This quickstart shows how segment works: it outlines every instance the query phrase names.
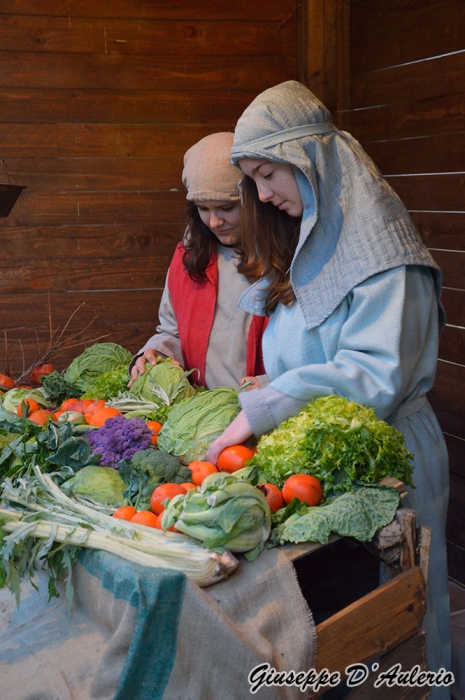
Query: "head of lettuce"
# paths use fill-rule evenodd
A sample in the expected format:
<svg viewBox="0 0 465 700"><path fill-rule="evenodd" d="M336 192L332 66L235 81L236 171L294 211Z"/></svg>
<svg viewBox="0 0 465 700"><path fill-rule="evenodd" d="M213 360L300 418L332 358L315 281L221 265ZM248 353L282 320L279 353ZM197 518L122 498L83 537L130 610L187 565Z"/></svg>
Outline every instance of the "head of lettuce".
<svg viewBox="0 0 465 700"><path fill-rule="evenodd" d="M158 436L157 444L159 448L178 457L182 463L189 464L193 461L205 459L205 455L210 444L222 434L240 411L240 404L237 396L239 391L228 387L219 387L214 389L201 392L180 402L172 408L164 425Z"/></svg>

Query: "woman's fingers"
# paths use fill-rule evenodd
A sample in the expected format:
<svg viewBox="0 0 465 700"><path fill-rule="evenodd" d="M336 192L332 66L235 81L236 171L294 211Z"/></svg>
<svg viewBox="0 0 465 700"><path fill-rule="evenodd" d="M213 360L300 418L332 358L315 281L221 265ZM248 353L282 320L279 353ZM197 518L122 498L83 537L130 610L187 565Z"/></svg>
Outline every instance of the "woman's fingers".
<svg viewBox="0 0 465 700"><path fill-rule="evenodd" d="M260 388L260 384L258 378L254 376L246 376L240 380L240 387L248 381L249 385L245 390L248 391L254 389L258 389Z"/></svg>
<svg viewBox="0 0 465 700"><path fill-rule="evenodd" d="M145 365L147 361L152 365L157 364L157 356L155 351L151 349L147 349L142 355L138 357L131 370L130 375L130 380L127 386L130 388L133 383L139 375L143 375L145 372Z"/></svg>
<svg viewBox="0 0 465 700"><path fill-rule="evenodd" d="M205 460L217 464L218 456L222 450L231 445L241 444L250 437L253 433L244 412L242 410L218 439L211 444L207 451Z"/></svg>

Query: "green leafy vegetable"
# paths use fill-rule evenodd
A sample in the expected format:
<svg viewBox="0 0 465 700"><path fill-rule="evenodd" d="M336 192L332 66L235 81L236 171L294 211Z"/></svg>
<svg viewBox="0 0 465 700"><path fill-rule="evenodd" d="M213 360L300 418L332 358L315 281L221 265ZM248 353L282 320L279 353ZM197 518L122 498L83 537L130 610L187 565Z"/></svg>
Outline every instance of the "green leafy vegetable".
<svg viewBox="0 0 465 700"><path fill-rule="evenodd" d="M132 385L129 390L129 394L138 399L142 399L152 401L157 398L166 405L169 406L186 398L193 396L196 392L194 388L189 382L188 377L194 370L186 372L179 366L172 363L171 359L162 360L160 358L155 366L147 362L145 366L146 370L144 374L139 376Z"/></svg>
<svg viewBox="0 0 465 700"><path fill-rule="evenodd" d="M400 500L399 494L393 489L388 487L362 487L340 495L327 505L301 509L293 514L273 531L273 542L281 544L287 543L318 542L325 545L328 541L329 536L333 533L343 536L350 536L362 542L370 541L378 530L392 521Z"/></svg>
<svg viewBox="0 0 465 700"><path fill-rule="evenodd" d="M130 352L118 344L109 342L105 343L96 343L91 346L73 360L66 370L64 376L67 381L78 386L84 391L92 384L99 375L124 365L128 365L132 357Z"/></svg>
<svg viewBox="0 0 465 700"><path fill-rule="evenodd" d="M271 522L271 515L268 503L260 490L253 486L246 480L224 472L216 472L206 477L198 490L191 490L185 495L174 496L165 507L162 518L162 525L165 530L174 525L176 529L202 542L207 547L220 550L226 548L232 552L247 552L249 560L255 558L262 550L270 532Z"/></svg>
<svg viewBox="0 0 465 700"><path fill-rule="evenodd" d="M140 417L146 420L155 420L164 423L170 410L170 406L166 405L162 400L155 397L156 400L137 399L126 391L119 393L118 397L107 400L107 405L116 408L124 414L126 418Z"/></svg>
<svg viewBox="0 0 465 700"><path fill-rule="evenodd" d="M124 492L126 489L126 484L117 471L111 467L97 466L86 466L78 471L73 477L64 481L61 488L68 495L79 495L96 502L104 505L117 508L124 503Z"/></svg>
<svg viewBox="0 0 465 700"><path fill-rule="evenodd" d="M250 460L250 465L258 467L260 482L273 482L280 488L288 476L294 473L309 473L322 483L324 495L328 497L349 491L354 483L375 484L386 476L392 476L412 486L412 468L410 461L413 456L406 450L401 433L383 421L377 418L373 410L339 396L331 395L317 399L303 408L297 416L290 418L259 440L257 454Z"/></svg>
<svg viewBox="0 0 465 700"><path fill-rule="evenodd" d="M129 381L128 368L127 363L101 374L94 379L94 381L87 385L87 389L81 397L83 399L102 399L106 401L114 397L118 396L119 393L124 391Z"/></svg>
<svg viewBox="0 0 465 700"><path fill-rule="evenodd" d="M159 448L177 456L183 463L188 464L193 461L204 459L206 451L212 442L221 435L240 411L240 405L237 395L237 390L227 387L220 387L202 392L173 406L158 436L157 444Z"/></svg>
<svg viewBox="0 0 465 700"><path fill-rule="evenodd" d="M146 449L137 451L130 459L120 460L119 465L119 473L127 485L127 489L125 494L127 501L139 510L149 509L151 495L156 486L162 483L175 483L192 482L192 471L187 467L182 465L178 458L159 449Z"/></svg>
<svg viewBox="0 0 465 700"><path fill-rule="evenodd" d="M42 385L44 388L48 399L58 404L69 398L78 398L82 393L82 389L76 385L67 381L58 371L55 370L48 375L44 375L41 379Z"/></svg>

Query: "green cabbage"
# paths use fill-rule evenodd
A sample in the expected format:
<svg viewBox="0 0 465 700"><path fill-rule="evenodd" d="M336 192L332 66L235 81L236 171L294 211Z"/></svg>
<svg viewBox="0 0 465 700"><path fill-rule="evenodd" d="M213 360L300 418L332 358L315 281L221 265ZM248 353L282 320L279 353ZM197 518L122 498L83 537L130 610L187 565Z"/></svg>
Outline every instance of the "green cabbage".
<svg viewBox="0 0 465 700"><path fill-rule="evenodd" d="M131 353L120 345L110 342L93 344L73 360L65 372L64 376L67 381L78 386L84 391L93 384L96 378L100 375L123 365L128 365L132 357Z"/></svg>
<svg viewBox="0 0 465 700"><path fill-rule="evenodd" d="M74 476L63 483L61 488L68 495L80 495L98 503L109 506L120 507L124 502L124 492L127 488L126 484L122 478L116 470L110 467L98 466L87 466L77 471Z"/></svg>
<svg viewBox="0 0 465 700"><path fill-rule="evenodd" d="M180 366L173 364L171 360L159 360L155 366L147 362L145 366L146 370L144 374L139 376L132 385L129 391L130 395L138 399L143 399L152 401L156 398L160 399L162 403L169 406L175 402L193 396L196 392L189 382L188 377L191 372L185 372Z"/></svg>
<svg viewBox="0 0 465 700"><path fill-rule="evenodd" d="M257 453L248 464L257 467L260 481L273 483L281 488L287 477L294 473L309 473L322 483L324 495L328 497L349 491L354 483L375 484L386 476L394 477L412 486L411 453L406 450L402 434L382 420L378 419L373 409L365 407L340 396L332 395L319 398L305 406L297 416L287 419L274 430L260 438Z"/></svg>
<svg viewBox="0 0 465 700"><path fill-rule="evenodd" d="M172 407L167 419L158 435L157 447L178 457L185 465L193 461L205 459L205 453L213 441L221 435L240 411L240 405L237 395L237 390L227 387L219 387L214 389L201 392Z"/></svg>

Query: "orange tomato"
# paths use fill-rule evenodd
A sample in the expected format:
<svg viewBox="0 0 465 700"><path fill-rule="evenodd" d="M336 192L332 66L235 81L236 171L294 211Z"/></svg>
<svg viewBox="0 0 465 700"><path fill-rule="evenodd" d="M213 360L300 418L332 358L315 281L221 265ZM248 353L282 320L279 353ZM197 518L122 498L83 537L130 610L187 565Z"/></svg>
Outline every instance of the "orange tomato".
<svg viewBox="0 0 465 700"><path fill-rule="evenodd" d="M49 363L44 363L46 364L41 364L31 371L29 377L35 383L39 384L42 377L51 373L54 371L54 366Z"/></svg>
<svg viewBox="0 0 465 700"><path fill-rule="evenodd" d="M258 488L262 491L262 492L270 507L271 512L275 512L280 509L284 507L284 500L283 495L281 491L275 484L269 483L259 484Z"/></svg>
<svg viewBox="0 0 465 700"><path fill-rule="evenodd" d="M321 501L322 495L322 484L314 477L307 474L294 474L286 480L282 488L282 492L285 503L289 504L294 497L310 506L316 506Z"/></svg>
<svg viewBox="0 0 465 700"><path fill-rule="evenodd" d="M38 410L31 413L27 416L28 420L29 420L40 425L43 425L50 420L55 419L55 415L52 411L41 409Z"/></svg>
<svg viewBox="0 0 465 700"><path fill-rule="evenodd" d="M89 424L91 416L100 409L105 408L106 404L104 400L93 400L88 403L84 409L84 416Z"/></svg>
<svg viewBox="0 0 465 700"><path fill-rule="evenodd" d="M110 407L105 407L96 411L90 418L88 422L91 426L97 427L101 427L105 424L106 420L113 417L117 415L123 415L120 411L114 408Z"/></svg>
<svg viewBox="0 0 465 700"><path fill-rule="evenodd" d="M188 465L192 472L192 480L195 486L200 486L204 479L209 475L215 472L219 471L213 463L205 461L195 461Z"/></svg>
<svg viewBox="0 0 465 700"><path fill-rule="evenodd" d="M17 414L21 417L25 417L22 406L25 404L27 405L27 415L33 412L40 410L40 405L34 400L30 398L26 398L18 404L17 409Z"/></svg>
<svg viewBox="0 0 465 700"><path fill-rule="evenodd" d="M148 421L146 426L150 429L153 434L151 440L152 443L155 447L157 444L158 434L162 428L162 424L157 421Z"/></svg>
<svg viewBox="0 0 465 700"><path fill-rule="evenodd" d="M130 521L137 512L136 508L130 505L126 505L117 509L112 515L112 517L125 520Z"/></svg>
<svg viewBox="0 0 465 700"><path fill-rule="evenodd" d="M14 388L14 380L10 377L9 376L4 374L0 374L0 386L8 390Z"/></svg>
<svg viewBox="0 0 465 700"><path fill-rule="evenodd" d="M243 445L239 444L240 445L234 445L227 447L219 454L217 462L218 470L225 471L232 473L244 467L247 461L251 459L255 454L253 450Z"/></svg>
<svg viewBox="0 0 465 700"><path fill-rule="evenodd" d="M60 410L65 411L73 411L82 412L82 403L79 399L75 398L70 398L63 401L60 407Z"/></svg>
<svg viewBox="0 0 465 700"><path fill-rule="evenodd" d="M157 515L163 512L164 508L163 503L166 499L171 500L176 495L186 493L186 489L180 484L168 483L160 484L154 489L151 498L151 507L153 512Z"/></svg>
<svg viewBox="0 0 465 700"><path fill-rule="evenodd" d="M90 406L91 406L95 403L95 399L82 399L80 400L82 411L83 413L87 412ZM104 404L106 402L102 402L104 406Z"/></svg>
<svg viewBox="0 0 465 700"><path fill-rule="evenodd" d="M183 486L185 488L186 492L192 489L194 489L196 488L195 484L194 484L190 482L184 482L180 485Z"/></svg>
<svg viewBox="0 0 465 700"><path fill-rule="evenodd" d="M131 522L143 525L154 528L157 527L157 516L150 511L144 510L142 511L136 512L130 520Z"/></svg>

